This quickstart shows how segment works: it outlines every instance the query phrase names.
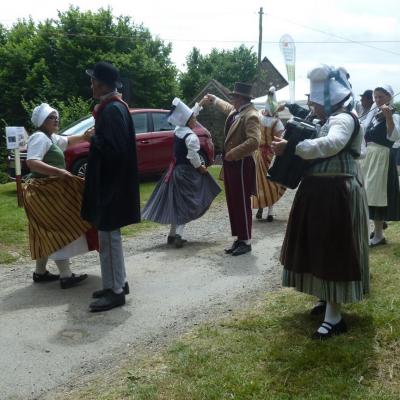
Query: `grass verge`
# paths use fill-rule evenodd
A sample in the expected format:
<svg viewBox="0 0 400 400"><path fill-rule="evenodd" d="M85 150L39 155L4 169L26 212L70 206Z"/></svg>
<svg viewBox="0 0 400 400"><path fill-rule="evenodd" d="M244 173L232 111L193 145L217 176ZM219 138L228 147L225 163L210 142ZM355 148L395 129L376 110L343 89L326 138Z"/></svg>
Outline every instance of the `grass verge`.
<svg viewBox="0 0 400 400"><path fill-rule="evenodd" d="M350 329L348 333L325 342L312 341L308 338L322 320L311 318L308 312L313 303L310 297L288 289L266 294L265 299L252 309L244 311L232 318L203 326L185 336L162 354L132 362L107 384L97 381L86 390L73 394L72 399L101 400L131 399L186 400L222 399L283 400L301 399L314 400L392 400L400 399L400 318L399 314L400 298L400 224L391 222L386 234L390 244L371 250L371 293L362 303L344 306L344 314Z"/></svg>
<svg viewBox="0 0 400 400"><path fill-rule="evenodd" d="M26 215L23 208L17 207L16 192L16 187L15 183L0 184L0 265L7 265L29 256L28 232ZM142 223L128 226L123 228L122 233L124 236L131 237L145 230L153 229L159 225L148 221L143 221ZM154 180L141 183L140 188L141 204L142 208L152 193L157 182ZM209 168L210 173L217 179L220 171L220 167L214 166ZM217 199L223 199L223 193L221 193Z"/></svg>

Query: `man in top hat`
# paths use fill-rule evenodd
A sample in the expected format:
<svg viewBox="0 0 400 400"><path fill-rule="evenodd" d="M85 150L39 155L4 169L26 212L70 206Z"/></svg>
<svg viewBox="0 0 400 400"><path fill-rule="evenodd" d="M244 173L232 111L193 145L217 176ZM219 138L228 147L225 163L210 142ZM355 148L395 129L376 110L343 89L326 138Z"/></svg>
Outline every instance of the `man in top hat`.
<svg viewBox="0 0 400 400"><path fill-rule="evenodd" d="M94 292L92 297L97 300L90 304L91 311L105 311L125 304L125 295L129 293L129 289L126 277L120 230L123 226L140 222L140 209L138 172L135 133L133 123L128 106L122 99L116 88L122 88L119 78L119 71L110 63L101 61L95 64L94 68L85 72L90 76L93 98L100 101L93 113L95 119L94 134L91 139L85 182L85 187L81 213L83 218L93 224L99 230L100 255L103 289Z"/></svg>
<svg viewBox="0 0 400 400"><path fill-rule="evenodd" d="M232 104L226 102L211 94L207 94L204 98L204 104L214 105L228 116L225 125L225 139L223 149L223 178L225 186L226 197L230 221L232 236L237 237L230 248L226 249L225 252L234 256L242 255L251 251L252 210L251 203L251 195L255 193L255 164L253 156L254 151L258 149L260 140L260 122L258 112L251 102L252 96L252 85L238 82L231 93L232 99Z"/></svg>
<svg viewBox="0 0 400 400"><path fill-rule="evenodd" d="M360 122L362 122L366 119L367 115L370 111L374 102L373 97L373 91L371 90L366 90L361 94L360 95L360 101L357 101L355 108L357 113L359 117Z"/></svg>

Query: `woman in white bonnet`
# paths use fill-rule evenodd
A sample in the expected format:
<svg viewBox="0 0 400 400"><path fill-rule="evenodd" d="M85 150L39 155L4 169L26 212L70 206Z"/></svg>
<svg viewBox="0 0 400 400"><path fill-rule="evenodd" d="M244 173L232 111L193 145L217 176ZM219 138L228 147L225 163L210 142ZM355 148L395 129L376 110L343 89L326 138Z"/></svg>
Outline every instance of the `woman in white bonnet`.
<svg viewBox="0 0 400 400"><path fill-rule="evenodd" d="M276 100L275 87L269 89L265 107L260 116L261 130L261 135L259 149L254 153L256 168L256 195L252 196L252 208L257 209L256 218L262 220L263 209L268 207L267 218L262 221L273 222L273 206L282 196L285 192L285 188L278 184L267 179L267 173L272 162L274 155L271 146L272 141L274 136L281 136L285 128L277 115L277 111L278 105Z"/></svg>
<svg viewBox="0 0 400 400"><path fill-rule="evenodd" d="M317 138L301 141L297 145L278 138L272 143L277 155L289 150L306 160L310 160L310 166L298 189L292 206L281 254L281 261L284 267L283 276L283 285L314 296L320 300L312 311L313 315L324 313L323 322L313 335L314 339L325 339L347 331L347 326L341 314L341 304L361 301L369 289L368 246L368 226L366 196L360 179L357 158L362 154L363 138L363 131L359 124L357 117L349 112L352 108L352 90L347 78L347 71L342 68L336 69L325 64L309 72L311 107L323 124Z"/></svg>
<svg viewBox="0 0 400 400"><path fill-rule="evenodd" d="M386 240L383 234L384 225L384 221L400 221L400 196L398 176L395 153L391 151L393 144L400 139L400 115L396 112L392 106L394 92L391 86L385 84L375 88L373 93L375 102L377 107L376 112L371 114L370 118L366 119L364 125L366 130L365 137L367 144L367 149L366 156L362 163L362 167L365 178L365 185L369 209L369 218L374 221L374 230L371 234L370 245L372 247L386 244Z"/></svg>
<svg viewBox="0 0 400 400"><path fill-rule="evenodd" d="M36 260L36 268L33 274L33 281L39 283L60 280L60 286L64 289L74 286L87 278L87 274L74 274L70 269L69 257L89 251L85 233L91 230L91 226L80 218L80 207L83 188L83 180L74 176L65 169L64 151L67 147L90 139L91 133L86 131L83 135L67 137L54 134L58 131L59 123L59 112L46 103L42 103L33 110L31 121L37 129L29 138L27 148L27 164L31 172L30 178L23 187L24 197L24 205L29 224L29 239L32 258ZM50 273L47 269L48 258L53 259L59 270L60 275Z"/></svg>
<svg viewBox="0 0 400 400"><path fill-rule="evenodd" d="M205 165L203 165L199 155L200 145L199 139L193 130L197 124L196 117L202 109L202 101L191 109L183 102L179 98L175 98L172 103L172 109L167 120L175 126L174 137L174 161L158 183L143 210L141 218L163 224L171 224L170 231L167 237L167 243L181 249L186 241L183 237L184 228L187 223L201 217L209 208L212 202L221 190L213 177L209 174Z"/></svg>

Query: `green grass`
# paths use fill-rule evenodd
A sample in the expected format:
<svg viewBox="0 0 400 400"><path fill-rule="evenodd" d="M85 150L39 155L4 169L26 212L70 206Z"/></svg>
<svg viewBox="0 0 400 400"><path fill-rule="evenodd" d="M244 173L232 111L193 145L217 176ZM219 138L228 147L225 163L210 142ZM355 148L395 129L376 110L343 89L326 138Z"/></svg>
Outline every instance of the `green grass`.
<svg viewBox="0 0 400 400"><path fill-rule="evenodd" d="M29 256L28 232L26 216L23 208L17 207L16 192L16 187L15 183L0 184L0 265L4 265L12 263ZM148 221L143 221L142 223L128 226L122 229L122 235L130 237L136 235L145 230L153 229L159 225ZM140 188L141 206L144 206L151 194L157 182L157 179L141 183ZM211 174L217 179L221 167L216 166L209 169ZM223 200L223 194L221 193L218 198Z"/></svg>
<svg viewBox="0 0 400 400"><path fill-rule="evenodd" d="M162 354L133 361L120 371L118 376L105 384L98 381L85 390L73 395L72 399L90 399L103 400L130 399L149 400L153 399L178 400L232 399L273 400L398 400L400 396L400 257L400 224L391 222L386 234L390 244L371 250L371 293L362 303L344 306L344 314L350 329L349 333L324 342L312 341L309 337L321 322L308 316L313 299L290 289L279 290L273 293L266 293L265 299L252 309L246 310L228 319L202 326L186 335Z"/></svg>

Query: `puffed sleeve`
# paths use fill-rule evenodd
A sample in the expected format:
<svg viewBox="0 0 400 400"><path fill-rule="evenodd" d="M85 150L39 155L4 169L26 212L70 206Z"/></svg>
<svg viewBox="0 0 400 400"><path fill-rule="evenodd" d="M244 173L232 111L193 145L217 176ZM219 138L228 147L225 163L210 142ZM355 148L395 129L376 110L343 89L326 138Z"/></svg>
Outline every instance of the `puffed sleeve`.
<svg viewBox="0 0 400 400"><path fill-rule="evenodd" d="M198 152L200 149L200 144L199 139L195 133L193 133L186 137L185 141L188 151L187 157L195 169L201 166L201 160Z"/></svg>
<svg viewBox="0 0 400 400"><path fill-rule="evenodd" d="M348 114L343 114L345 113L330 117L327 123L329 124L329 130L327 135L318 138L305 140L299 143L296 147L295 154L304 159L308 159L325 158L333 156L342 150L346 145L350 139L354 128L354 119Z"/></svg>

